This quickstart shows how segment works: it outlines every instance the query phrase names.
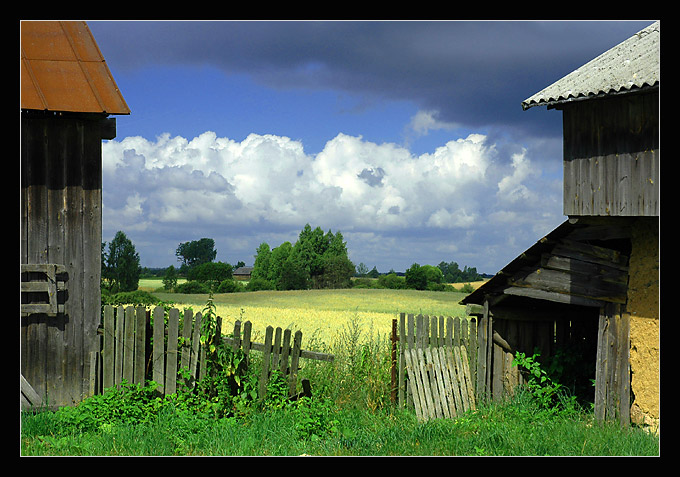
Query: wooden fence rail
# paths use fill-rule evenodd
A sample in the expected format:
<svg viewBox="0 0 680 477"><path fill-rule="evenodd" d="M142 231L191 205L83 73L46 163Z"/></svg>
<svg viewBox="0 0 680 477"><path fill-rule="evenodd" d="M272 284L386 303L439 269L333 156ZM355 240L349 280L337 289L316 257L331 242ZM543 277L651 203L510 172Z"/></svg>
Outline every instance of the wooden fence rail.
<svg viewBox="0 0 680 477"><path fill-rule="evenodd" d="M396 386L398 406L413 405L420 420L438 417L454 417L460 412L475 408L475 382L477 339L476 320L462 320L458 317L451 317L418 315L400 313L398 329L398 338L393 331L393 339L399 343L399 357L393 356L397 370L392 376L398 375ZM398 327L393 322L394 331Z"/></svg>
<svg viewBox="0 0 680 477"><path fill-rule="evenodd" d="M121 384L124 380L130 383L142 384L150 379L158 384L158 391L162 394L176 393L179 379L184 379L183 385L191 387L205 375L205 352L200 345L200 336L203 317L200 311L194 315L191 309L186 309L182 320L178 309L172 308L166 313L164 308L159 306L149 311L143 306L123 308L106 305L104 309L100 332L102 336L101 351L92 355L90 383L90 394L97 394L108 388ZM222 343L235 349L242 349L248 363L252 350L262 352L262 370L259 381L259 397L265 397L267 383L273 370L278 370L287 377L290 396L295 395L300 358L333 361L333 355L301 349L302 331L297 331L293 336L290 329L266 327L264 343L252 342L252 323L236 321L231 336L220 336ZM221 318L217 316L217 328L221 330ZM309 393L308 384L303 383L304 392Z"/></svg>

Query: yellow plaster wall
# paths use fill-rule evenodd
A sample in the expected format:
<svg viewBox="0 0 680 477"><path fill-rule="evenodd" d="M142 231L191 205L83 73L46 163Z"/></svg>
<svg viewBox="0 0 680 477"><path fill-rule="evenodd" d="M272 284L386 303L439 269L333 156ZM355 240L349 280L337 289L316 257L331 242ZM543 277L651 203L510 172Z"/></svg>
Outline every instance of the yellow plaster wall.
<svg viewBox="0 0 680 477"><path fill-rule="evenodd" d="M632 230L632 248L629 265L629 284L626 310L630 315L630 338L631 342L630 359L632 376L631 389L634 395L634 401L631 408L631 422L657 429L659 422L659 378L660 359L659 308L659 241L658 218L652 217L645 217L637 220Z"/></svg>

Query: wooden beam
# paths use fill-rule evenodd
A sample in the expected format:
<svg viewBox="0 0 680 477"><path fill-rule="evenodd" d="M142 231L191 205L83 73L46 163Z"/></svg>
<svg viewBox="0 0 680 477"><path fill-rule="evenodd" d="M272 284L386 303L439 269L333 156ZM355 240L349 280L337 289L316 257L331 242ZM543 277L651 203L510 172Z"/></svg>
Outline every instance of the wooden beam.
<svg viewBox="0 0 680 477"><path fill-rule="evenodd" d="M540 299L561 303L595 307L600 307L605 303L604 301L580 296L554 292L534 288L524 287L519 287L511 286L504 289L503 292L509 295Z"/></svg>

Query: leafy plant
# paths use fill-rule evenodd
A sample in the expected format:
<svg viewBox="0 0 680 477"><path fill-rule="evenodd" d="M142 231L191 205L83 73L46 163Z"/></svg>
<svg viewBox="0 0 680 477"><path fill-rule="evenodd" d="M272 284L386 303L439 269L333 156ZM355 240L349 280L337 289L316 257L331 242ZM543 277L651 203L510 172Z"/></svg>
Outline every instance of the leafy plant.
<svg viewBox="0 0 680 477"><path fill-rule="evenodd" d="M538 360L540 353L536 352L530 357L521 352L516 352L513 364L522 367L525 371L525 376L528 378L526 382L526 388L543 409L557 410L559 393L562 388L562 385L552 380L546 371L542 367Z"/></svg>

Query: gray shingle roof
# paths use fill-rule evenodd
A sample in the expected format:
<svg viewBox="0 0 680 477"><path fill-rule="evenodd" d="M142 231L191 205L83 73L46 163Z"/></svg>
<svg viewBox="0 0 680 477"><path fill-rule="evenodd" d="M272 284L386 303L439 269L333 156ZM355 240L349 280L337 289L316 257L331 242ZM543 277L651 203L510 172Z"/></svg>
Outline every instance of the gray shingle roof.
<svg viewBox="0 0 680 477"><path fill-rule="evenodd" d="M623 93L659 85L660 69L660 22L657 21L564 77L521 103L524 110L537 105L550 105L610 94Z"/></svg>

